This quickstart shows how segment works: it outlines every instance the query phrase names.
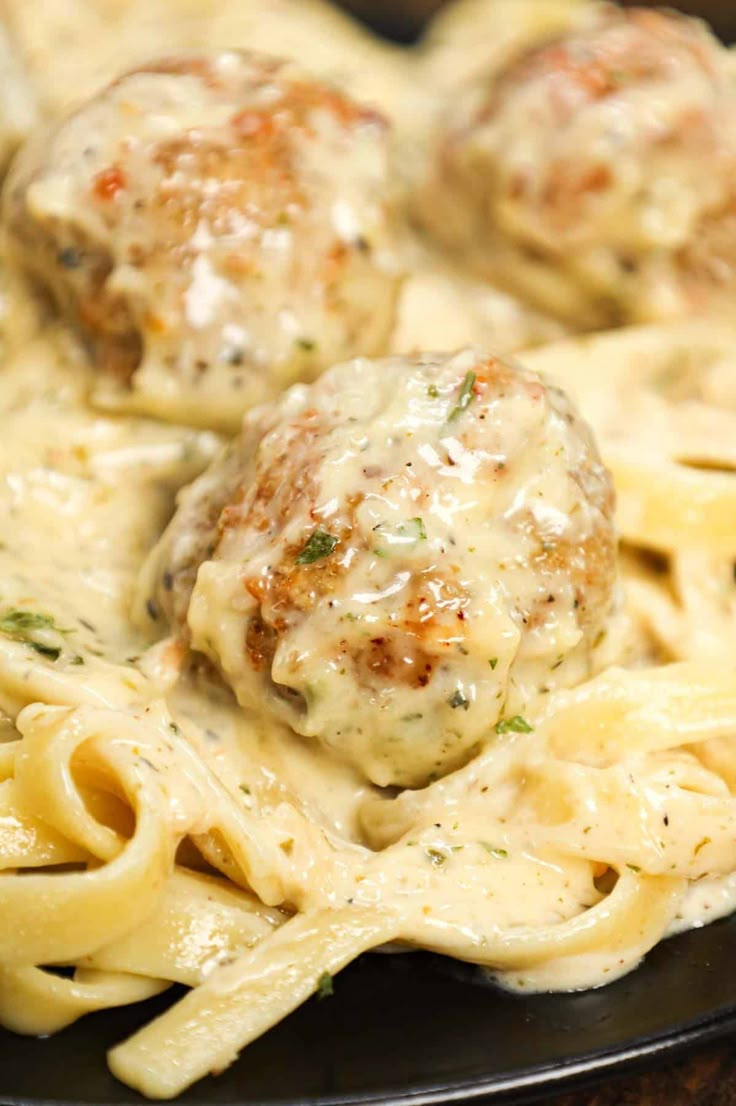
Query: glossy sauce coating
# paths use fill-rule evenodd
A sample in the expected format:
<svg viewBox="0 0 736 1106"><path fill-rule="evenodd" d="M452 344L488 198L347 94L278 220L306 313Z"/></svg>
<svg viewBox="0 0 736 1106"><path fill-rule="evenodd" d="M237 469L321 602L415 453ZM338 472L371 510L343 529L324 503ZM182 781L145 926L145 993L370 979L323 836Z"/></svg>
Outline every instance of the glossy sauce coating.
<svg viewBox="0 0 736 1106"><path fill-rule="evenodd" d="M417 785L464 762L500 721L513 719L538 692L578 682L591 671L593 646L604 632L614 581L613 495L589 433L562 393L524 371L470 349L456 355L425 355L374 362L361 359L332 369L310 388L295 388L275 407L252 413L238 442L187 493L145 576L147 601L162 605L176 626L186 626L193 646L216 661L243 704L273 711L301 733L316 738L379 784Z"/></svg>
<svg viewBox="0 0 736 1106"><path fill-rule="evenodd" d="M526 51L497 72L479 76L457 95L439 122L428 174L418 194L422 221L433 233L501 280L506 266L512 285L541 304L581 323L598 324L653 318L726 306L735 286L736 73L730 53L697 21L678 14L645 9L623 10L606 5L591 7L586 25Z"/></svg>
<svg viewBox="0 0 736 1106"><path fill-rule="evenodd" d="M387 197L387 124L381 116L288 64L268 57L235 52L164 60L125 75L24 152L7 185L6 212L17 255L80 330L101 377L97 396L108 403L129 404L168 418L235 427L242 412L297 379L310 377L336 360L359 352L380 353L388 342L399 278L393 255Z"/></svg>

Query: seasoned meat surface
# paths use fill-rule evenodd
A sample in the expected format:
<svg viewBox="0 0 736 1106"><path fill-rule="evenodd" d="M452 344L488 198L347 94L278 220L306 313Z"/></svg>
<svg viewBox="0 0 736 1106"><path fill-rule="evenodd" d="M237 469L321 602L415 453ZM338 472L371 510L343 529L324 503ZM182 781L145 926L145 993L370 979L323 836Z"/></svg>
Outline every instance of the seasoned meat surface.
<svg viewBox="0 0 736 1106"><path fill-rule="evenodd" d="M273 713L353 763L377 784L418 785L465 762L497 725L519 714L541 692L581 681L591 670L593 649L604 633L614 588L613 494L590 433L562 392L527 371L471 349L456 354L355 360L331 369L312 385L294 387L278 402L249 414L241 438L187 491L145 574L145 602L164 609L176 630L215 662L243 705Z"/></svg>
<svg viewBox="0 0 736 1106"><path fill-rule="evenodd" d="M125 75L23 152L6 188L6 214L16 254L81 331L100 375L99 393L106 402L128 403L163 417L236 428L243 411L345 357L384 352L391 331L399 276L394 260L387 188L387 124L381 116L289 64L265 56L233 52L163 60Z"/></svg>
<svg viewBox="0 0 736 1106"><path fill-rule="evenodd" d="M584 326L643 320L717 308L728 310L736 292L736 68L733 57L700 22L669 11L618 8L606 4L592 7L586 24L515 56L505 67L477 76L454 97L437 123L425 175L413 200L421 223L451 248L468 256L473 267L504 281L540 305Z"/></svg>

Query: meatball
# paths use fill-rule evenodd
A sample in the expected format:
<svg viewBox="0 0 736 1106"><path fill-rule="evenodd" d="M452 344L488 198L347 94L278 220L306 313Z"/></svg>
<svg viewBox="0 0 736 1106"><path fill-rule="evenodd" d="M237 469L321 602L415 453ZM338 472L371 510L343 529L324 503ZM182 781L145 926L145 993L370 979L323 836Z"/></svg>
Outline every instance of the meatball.
<svg viewBox="0 0 736 1106"><path fill-rule="evenodd" d="M357 767L378 785L418 786L468 760L499 721L515 729L519 715L538 693L577 682L590 673L594 647L604 634L614 588L613 492L590 433L564 394L532 373L469 349L454 355L429 354L372 361L362 358L334 367L312 386L295 386L277 404L250 413L241 438L186 494L146 573L148 611L156 615L162 606L176 627L187 626L192 646L214 660L243 705L273 714Z"/></svg>
<svg viewBox="0 0 736 1106"><path fill-rule="evenodd" d="M244 410L275 395L293 380L312 377L339 358L384 352L391 330L400 275L393 261L391 222L386 186L387 126L381 117L287 63L263 56L232 52L159 62L125 75L23 153L6 190L6 217L18 258L48 290L84 336L99 374L101 398L183 421L236 427Z"/></svg>
<svg viewBox="0 0 736 1106"><path fill-rule="evenodd" d="M600 5L592 8L586 24L517 56L506 65L470 82L443 115L431 140L427 169L414 197L420 221L451 248L469 255L473 267L581 327L651 319L709 309L730 309L736 292L736 69L732 56L699 21L671 12Z"/></svg>

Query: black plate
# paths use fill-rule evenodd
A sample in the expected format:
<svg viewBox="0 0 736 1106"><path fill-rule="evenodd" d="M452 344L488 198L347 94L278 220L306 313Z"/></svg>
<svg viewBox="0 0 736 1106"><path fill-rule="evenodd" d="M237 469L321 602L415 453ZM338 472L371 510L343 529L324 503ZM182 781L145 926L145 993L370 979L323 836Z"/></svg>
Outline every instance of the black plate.
<svg viewBox="0 0 736 1106"><path fill-rule="evenodd" d="M367 955L337 978L333 998L313 1000L260 1040L224 1075L202 1081L178 1100L198 1106L336 1106L350 1103L386 1106L478 1100L506 1103L528 1102L578 1082L588 1082L736 1029L736 917L673 939L656 948L638 971L602 990L566 995L513 996L485 984L477 971L426 954ZM91 1016L55 1037L40 1041L0 1032L0 1102L7 1104L35 1103L141 1103L141 1099L111 1078L104 1063L104 1050L166 1005L161 998L135 1008Z"/></svg>

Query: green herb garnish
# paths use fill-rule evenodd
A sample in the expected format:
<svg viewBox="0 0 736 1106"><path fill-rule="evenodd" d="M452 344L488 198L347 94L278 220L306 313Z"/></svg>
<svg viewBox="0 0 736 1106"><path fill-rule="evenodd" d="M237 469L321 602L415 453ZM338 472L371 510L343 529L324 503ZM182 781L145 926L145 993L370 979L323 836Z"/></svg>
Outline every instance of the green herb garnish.
<svg viewBox="0 0 736 1106"><path fill-rule="evenodd" d="M474 398L474 387L476 380L476 374L470 370L465 376L461 385L457 403L448 416L448 422L453 422L469 407Z"/></svg>
<svg viewBox="0 0 736 1106"><path fill-rule="evenodd" d="M31 630L56 630L55 621L51 616L26 610L17 609L6 612L0 619L0 632L9 636L14 634Z"/></svg>
<svg viewBox="0 0 736 1106"><path fill-rule="evenodd" d="M304 337L296 338L296 345L301 349L307 352L313 351L316 347L316 342L312 339Z"/></svg>
<svg viewBox="0 0 736 1106"><path fill-rule="evenodd" d="M295 559L297 564L310 564L331 554L338 543L338 539L325 531L319 529L314 531Z"/></svg>
<svg viewBox="0 0 736 1106"><path fill-rule="evenodd" d="M64 634L71 632L58 627L52 617L48 615L23 609L11 609L0 617L0 633L7 637L25 644L42 656L53 661L57 660L62 652L62 647L42 641L38 641L34 635L36 632Z"/></svg>
<svg viewBox="0 0 736 1106"><path fill-rule="evenodd" d="M420 541L427 540L427 531L423 519L418 516L393 525L383 522L378 524L374 529L377 533L377 537L384 541L386 547L378 546L371 551L379 557L389 557L394 549L404 550L408 551Z"/></svg>
<svg viewBox="0 0 736 1106"><path fill-rule="evenodd" d="M427 391L427 395L431 398L437 398L439 395L439 390L435 384L429 384Z"/></svg>
<svg viewBox="0 0 736 1106"><path fill-rule="evenodd" d="M425 854L428 858L433 866L438 867L442 866L447 861L447 854L439 849L432 847L425 848Z"/></svg>
<svg viewBox="0 0 736 1106"><path fill-rule="evenodd" d="M333 984L333 978L331 974L327 972L323 972L318 979L316 992L318 1000L322 1000L333 995L334 991Z"/></svg>
<svg viewBox="0 0 736 1106"><path fill-rule="evenodd" d="M488 662L492 670L493 670L497 667L498 661L498 657L493 657L495 658L490 658Z"/></svg>
<svg viewBox="0 0 736 1106"><path fill-rule="evenodd" d="M53 661L57 661L62 652L61 647L51 646L32 640L27 640L25 643L37 653Z"/></svg>
<svg viewBox="0 0 736 1106"><path fill-rule="evenodd" d="M508 859L508 852L506 849L493 846L488 841L479 841L480 845L493 857L499 859Z"/></svg>
<svg viewBox="0 0 736 1106"><path fill-rule="evenodd" d="M512 732L515 733L529 733L533 732L533 728L524 718L519 715L500 720L495 726L495 732L500 735Z"/></svg>
<svg viewBox="0 0 736 1106"><path fill-rule="evenodd" d="M461 708L467 711L471 703L460 689L456 689L447 701L450 706L454 709Z"/></svg>

